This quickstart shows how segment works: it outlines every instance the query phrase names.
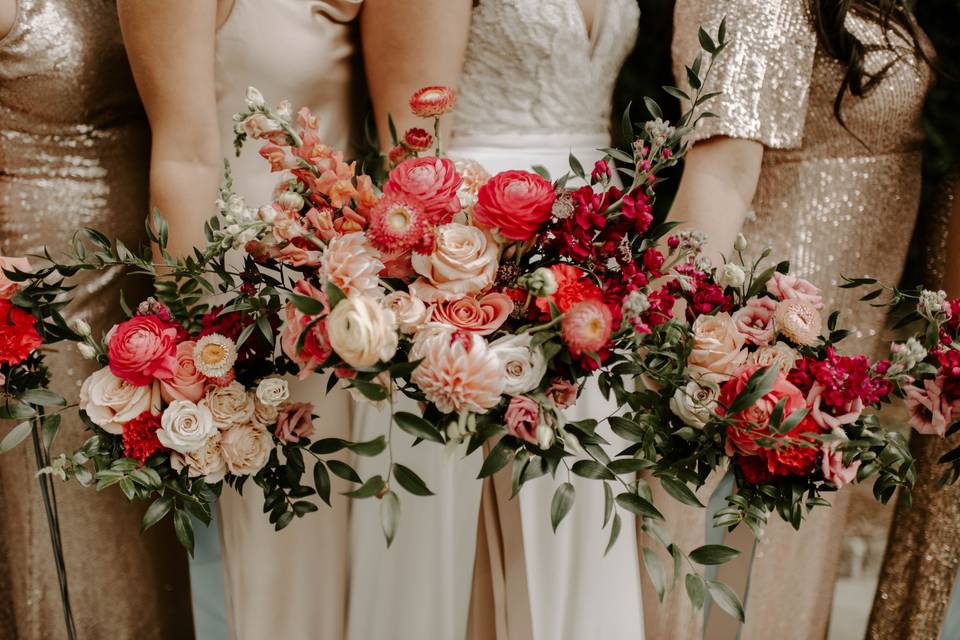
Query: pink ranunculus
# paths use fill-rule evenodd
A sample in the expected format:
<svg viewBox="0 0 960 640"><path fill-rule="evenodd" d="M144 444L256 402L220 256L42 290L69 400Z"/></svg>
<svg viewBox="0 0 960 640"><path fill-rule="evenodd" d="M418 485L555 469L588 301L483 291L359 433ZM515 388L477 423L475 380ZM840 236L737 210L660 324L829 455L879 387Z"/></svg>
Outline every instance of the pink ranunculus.
<svg viewBox="0 0 960 640"><path fill-rule="evenodd" d="M174 400L188 400L195 403L200 401L204 394L205 377L198 371L195 365L193 352L196 343L192 341L186 341L179 344L176 352L177 366L174 376L169 379L160 381L161 397L168 403Z"/></svg>
<svg viewBox="0 0 960 640"><path fill-rule="evenodd" d="M516 396L511 399L504 416L505 425L509 433L532 444L537 444L537 428L540 422L540 408L537 402L526 396Z"/></svg>
<svg viewBox="0 0 960 640"><path fill-rule="evenodd" d="M561 378L555 378L549 385L546 390L547 397L551 398L558 409L566 409L576 404L578 387L574 384Z"/></svg>
<svg viewBox="0 0 960 640"><path fill-rule="evenodd" d="M311 438L314 432L314 427L312 415L313 405L309 403L290 403L281 409L277 421L275 435L281 442L288 443L298 442L302 438Z"/></svg>
<svg viewBox="0 0 960 640"><path fill-rule="evenodd" d="M146 386L156 380L166 380L174 377L178 367L177 358L177 327L149 315L147 316L135 316L117 325L111 332L108 347L109 366L114 375L136 386Z"/></svg>
<svg viewBox="0 0 960 640"><path fill-rule="evenodd" d="M777 301L769 297L754 297L747 300L744 306L733 313L732 317L737 328L746 338L746 342L759 346L768 346L775 336L775 328L773 320L774 314L777 308Z"/></svg>
<svg viewBox="0 0 960 640"><path fill-rule="evenodd" d="M497 330L505 321L513 310L514 306L512 299L502 293L489 293L479 298L467 297L452 301L440 301L432 307L432 320L449 324L466 331L474 332L486 336Z"/></svg>
<svg viewBox="0 0 960 640"><path fill-rule="evenodd" d="M810 282L802 278L776 272L767 282L766 286L769 293L781 301L790 300L801 300L814 306L817 310L821 310L824 305L820 290Z"/></svg>
<svg viewBox="0 0 960 640"><path fill-rule="evenodd" d="M549 219L556 196L552 183L535 173L516 170L509 170L497 174L483 185L479 190L474 212L477 221L484 225L498 229L501 236L510 240L525 241L533 237L542 224Z"/></svg>
<svg viewBox="0 0 960 640"><path fill-rule="evenodd" d="M3 270L8 270L12 271L16 269L20 271L30 271L31 266L27 258L23 257L17 258L0 256L0 299L10 299L16 292L19 288L19 283L10 280L3 272Z"/></svg>
<svg viewBox="0 0 960 640"><path fill-rule="evenodd" d="M285 319L281 332L281 347L284 353L300 367L299 377L303 379L323 363L333 353L327 335L325 319L317 319L327 315L329 310L326 294L303 279L295 284L294 292L322 303L324 310L317 316L306 315L295 307L292 303L285 307ZM298 351L297 346L304 331L308 331L303 340L302 346Z"/></svg>
<svg viewBox="0 0 960 640"><path fill-rule="evenodd" d="M422 207L425 213L433 224L443 224L449 222L453 215L461 211L461 204L458 195L458 191L462 183L462 178L457 172L454 162L447 158L440 158L429 156L404 160L390 171L388 180L384 187L384 194L388 196L407 196Z"/></svg>
<svg viewBox="0 0 960 640"><path fill-rule="evenodd" d="M820 427L826 430L838 429L844 425L853 424L860 416L864 408L863 401L859 398L854 399L850 404L843 409L843 413L835 415L826 411L822 402L822 395L825 388L821 383L814 383L807 395L806 401L813 419Z"/></svg>
<svg viewBox="0 0 960 640"><path fill-rule="evenodd" d="M926 435L933 435L944 436L953 416L953 410L947 398L943 393L942 378L938 377L934 380L927 379L923 381L924 388L909 384L905 389L906 397L905 402L910 413L911 417L909 422L917 432Z"/></svg>
<svg viewBox="0 0 960 640"><path fill-rule="evenodd" d="M825 480L832 483L838 490L855 479L861 463L858 459L848 466L843 464L843 453L837 449L837 443L825 443L822 447L822 470Z"/></svg>

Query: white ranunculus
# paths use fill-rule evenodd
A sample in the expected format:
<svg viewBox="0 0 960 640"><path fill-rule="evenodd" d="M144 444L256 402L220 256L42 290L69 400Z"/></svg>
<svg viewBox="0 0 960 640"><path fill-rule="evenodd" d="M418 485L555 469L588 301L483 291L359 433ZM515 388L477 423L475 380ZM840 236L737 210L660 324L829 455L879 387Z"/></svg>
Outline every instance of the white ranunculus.
<svg viewBox="0 0 960 640"><path fill-rule="evenodd" d="M497 355L503 364L504 370L504 393L510 395L519 395L530 391L538 387L546 371L547 364L542 351L539 347L531 348L531 334L526 334L504 336L491 343L490 350Z"/></svg>
<svg viewBox="0 0 960 640"><path fill-rule="evenodd" d="M185 453L173 452L170 457L171 467L178 472L187 467L189 477L203 477L207 483L216 483L223 479L227 471L225 462L223 458L220 433L216 431L207 441L206 445L199 449Z"/></svg>
<svg viewBox="0 0 960 640"><path fill-rule="evenodd" d="M123 432L123 425L147 410L159 414L161 405L160 386L158 382L145 386L135 386L113 375L108 366L90 375L81 386L79 401L79 408L85 412L90 420L109 433L120 436Z"/></svg>
<svg viewBox="0 0 960 640"><path fill-rule="evenodd" d="M265 466L274 447L272 435L262 426L252 423L246 423L232 426L221 434L222 454L229 472L236 475L251 475L256 473Z"/></svg>
<svg viewBox="0 0 960 640"><path fill-rule="evenodd" d="M281 378L272 377L263 379L259 384L256 390L256 397L263 404L276 407L289 399L290 395L288 382Z"/></svg>
<svg viewBox="0 0 960 640"><path fill-rule="evenodd" d="M393 311L380 305L379 300L366 296L358 295L341 301L328 316L326 326L331 347L350 366L357 369L371 367L379 361L387 362L393 357L398 346L397 321Z"/></svg>
<svg viewBox="0 0 960 640"><path fill-rule="evenodd" d="M383 305L394 313L401 332L405 334L414 334L420 327L426 323L429 317L429 309L423 301L407 292L401 291L396 291L387 295L383 301Z"/></svg>
<svg viewBox="0 0 960 640"><path fill-rule="evenodd" d="M705 382L690 381L685 387L677 389L669 403L670 410L687 425L696 428L703 428L709 421L717 404L718 386Z"/></svg>
<svg viewBox="0 0 960 640"><path fill-rule="evenodd" d="M212 415L217 427L222 430L227 428L231 425L249 422L254 415L256 405L254 396L247 392L246 388L239 382L234 380L224 387L210 386L206 392L204 402Z"/></svg>
<svg viewBox="0 0 960 640"><path fill-rule="evenodd" d="M161 417L161 427L157 432L158 439L165 447L181 453L186 453L197 450L206 446L208 440L218 432L213 416L202 399L199 404L187 400L174 400L165 410Z"/></svg>

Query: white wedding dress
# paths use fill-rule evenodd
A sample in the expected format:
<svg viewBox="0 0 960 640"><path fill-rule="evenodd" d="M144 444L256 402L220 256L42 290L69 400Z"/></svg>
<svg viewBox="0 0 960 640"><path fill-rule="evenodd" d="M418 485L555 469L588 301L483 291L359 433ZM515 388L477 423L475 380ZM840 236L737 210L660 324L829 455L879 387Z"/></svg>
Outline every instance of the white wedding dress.
<svg viewBox="0 0 960 640"><path fill-rule="evenodd" d="M609 126L613 90L617 75L636 38L639 13L635 0L604 0L589 34L578 0L481 0L474 10L449 156L477 160L489 173L543 165L555 179L568 171L571 151L588 170L603 154L596 149L610 146ZM354 502L352 517L353 552L348 633L351 640L390 638L394 640L463 639L466 630L475 550L481 483L475 478L482 462L480 451L463 460L462 452L427 443L409 449L410 438L395 429L395 458L418 471L437 495L423 499L404 494L400 530L390 550L379 536L379 504L371 500ZM604 558L608 532L601 530L604 501L600 482L575 478L577 493L575 506L554 535L549 522L550 503L559 479L544 477L527 484L519 495L534 640L643 639L640 575L634 518L625 518L619 540ZM570 418L605 417L614 410L592 383L586 388ZM363 406L355 413L356 437L367 439L386 432L387 413ZM361 461L363 477L383 472L383 462Z"/></svg>

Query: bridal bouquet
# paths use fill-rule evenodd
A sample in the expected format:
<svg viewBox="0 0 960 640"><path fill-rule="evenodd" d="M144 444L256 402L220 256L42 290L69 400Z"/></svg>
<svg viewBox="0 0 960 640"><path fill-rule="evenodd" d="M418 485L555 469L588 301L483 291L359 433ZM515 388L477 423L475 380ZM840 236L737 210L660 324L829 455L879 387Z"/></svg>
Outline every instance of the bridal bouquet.
<svg viewBox="0 0 960 640"><path fill-rule="evenodd" d="M696 259L675 268L668 289L686 301L685 319L664 323L642 342L625 370L637 374L645 388L623 399L637 409L620 427L644 444L645 458L658 461L653 469L671 495L690 504L700 504L685 483L701 486L711 471L732 464L739 489L716 515L714 525L732 527L742 522L758 532L772 510L798 529L807 511L817 506L830 506L822 496L851 482L874 479L874 496L886 503L898 488L913 483L912 459L901 435L884 429L867 409L889 402L898 382L898 368L889 361L870 362L864 355L843 355L836 344L848 334L837 326L838 312L823 320L821 292L808 281L790 274L787 262L766 266L763 258L749 264L743 261L746 239L739 236L735 248L737 258L714 268ZM698 246L704 238L693 231L669 238L672 250Z"/></svg>

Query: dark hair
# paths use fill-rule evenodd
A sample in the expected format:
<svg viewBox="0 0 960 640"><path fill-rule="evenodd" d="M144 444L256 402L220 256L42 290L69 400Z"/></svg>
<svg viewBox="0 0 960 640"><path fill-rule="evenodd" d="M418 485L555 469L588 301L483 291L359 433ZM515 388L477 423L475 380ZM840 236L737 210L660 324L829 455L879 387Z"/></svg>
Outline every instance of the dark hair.
<svg viewBox="0 0 960 640"><path fill-rule="evenodd" d="M921 37L911 13L904 0L810 0L810 11L820 45L826 53L846 66L846 71L834 103L834 113L839 123L844 124L841 112L842 101L848 90L853 96L862 97L880 83L893 65L899 60L899 56L874 73L867 73L864 64L866 55L873 50L894 49L889 37L891 31L898 31L912 42L914 53L919 59L929 64L929 59L921 43ZM846 17L852 12L877 23L883 28L886 45L863 44L846 27Z"/></svg>

